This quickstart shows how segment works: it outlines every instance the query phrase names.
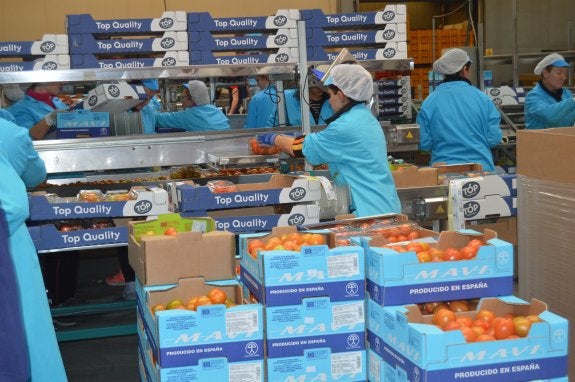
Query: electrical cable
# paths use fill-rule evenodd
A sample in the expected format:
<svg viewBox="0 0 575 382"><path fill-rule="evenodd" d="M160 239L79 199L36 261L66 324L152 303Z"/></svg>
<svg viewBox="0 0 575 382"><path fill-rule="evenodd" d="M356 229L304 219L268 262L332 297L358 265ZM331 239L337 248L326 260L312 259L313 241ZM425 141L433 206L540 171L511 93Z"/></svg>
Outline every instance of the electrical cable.
<svg viewBox="0 0 575 382"><path fill-rule="evenodd" d="M472 29L474 40L474 45L476 45L478 43L477 34L475 26L475 23L473 19L472 10L472 1L470 0L468 2L469 6L468 7L468 16L470 24Z"/></svg>

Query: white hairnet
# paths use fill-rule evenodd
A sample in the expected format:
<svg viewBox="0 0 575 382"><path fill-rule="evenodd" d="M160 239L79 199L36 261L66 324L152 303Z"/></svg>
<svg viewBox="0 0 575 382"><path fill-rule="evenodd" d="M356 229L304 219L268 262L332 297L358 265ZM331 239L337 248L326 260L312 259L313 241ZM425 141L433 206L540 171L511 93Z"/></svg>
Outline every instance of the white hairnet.
<svg viewBox="0 0 575 382"><path fill-rule="evenodd" d="M195 104L199 106L209 104L210 102L210 98L208 88L204 82L197 80L190 80L186 86L189 91L191 97Z"/></svg>
<svg viewBox="0 0 575 382"><path fill-rule="evenodd" d="M534 74L540 75L544 69L548 66L565 67L571 66L565 61L564 57L559 54L555 53L551 53L542 59L536 66L534 70Z"/></svg>
<svg viewBox="0 0 575 382"><path fill-rule="evenodd" d="M19 101L21 99L25 96L25 92L22 89L18 84L5 84L7 85L3 85L2 89L3 93L10 101L15 102Z"/></svg>
<svg viewBox="0 0 575 382"><path fill-rule="evenodd" d="M459 72L464 66L466 64L471 61L468 55L463 49L454 48L447 51L437 60L433 64L433 71L439 74L446 75L451 75Z"/></svg>
<svg viewBox="0 0 575 382"><path fill-rule="evenodd" d="M332 84L336 86L348 97L356 101L366 101L370 100L373 94L373 79L370 73L360 65L356 64L341 64L333 67L328 78L324 84L328 85Z"/></svg>

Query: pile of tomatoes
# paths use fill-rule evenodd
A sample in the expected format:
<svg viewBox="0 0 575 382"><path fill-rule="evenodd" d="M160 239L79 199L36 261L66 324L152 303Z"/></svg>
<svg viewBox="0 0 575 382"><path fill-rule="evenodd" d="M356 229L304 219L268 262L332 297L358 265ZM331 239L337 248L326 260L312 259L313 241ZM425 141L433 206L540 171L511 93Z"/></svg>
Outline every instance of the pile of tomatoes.
<svg viewBox="0 0 575 382"><path fill-rule="evenodd" d="M437 310L441 308L446 308L453 311L457 313L459 312L474 311L479 303L479 299L469 299L467 300L456 300L441 302L432 302L417 304L421 313L425 315L433 314Z"/></svg>
<svg viewBox="0 0 575 382"><path fill-rule="evenodd" d="M236 305L226 294L221 288L214 288L206 295L196 296L191 298L186 301L178 298L172 300L165 304L156 304L151 308L152 314L158 311L178 309L196 311L199 306L223 304L228 308Z"/></svg>
<svg viewBox="0 0 575 382"><path fill-rule="evenodd" d="M249 144L250 152L254 154L261 155L270 155L277 154L281 151L278 147L274 146L265 145L258 142L256 138L253 138L249 140Z"/></svg>
<svg viewBox="0 0 575 382"><path fill-rule="evenodd" d="M399 223L392 219L375 219L368 222L364 222L360 224L338 224L328 229L335 233L336 237L336 246L346 246L351 245L350 238L355 236L370 237L383 237L387 242L392 243L414 240L420 237L419 231L420 227L412 223Z"/></svg>
<svg viewBox="0 0 575 382"><path fill-rule="evenodd" d="M471 239L467 245L460 249L451 247L441 250L435 247L431 247L429 243L421 242L409 242L405 244L387 245L385 247L390 248L398 252L415 252L419 262L421 263L430 262L455 261L462 260L470 260L475 258L480 247L487 244L485 242L479 239Z"/></svg>
<svg viewBox="0 0 575 382"><path fill-rule="evenodd" d="M208 187L212 193L221 193L234 192L238 192L239 190L238 186L233 183L233 182L226 180L214 180L207 182L206 186L208 186Z"/></svg>
<svg viewBox="0 0 575 382"><path fill-rule="evenodd" d="M285 234L279 237L273 237L262 240L260 239L253 239L248 241L248 251L251 257L256 258L259 252L263 251L286 250L299 252L302 246L322 245L326 244L326 239L325 235L313 233L305 233L293 232L295 233Z"/></svg>
<svg viewBox="0 0 575 382"><path fill-rule="evenodd" d="M440 307L435 310L432 317L432 323L445 331L460 330L465 338L466 342L476 342L513 339L526 337L533 323L543 321L536 315L532 315L524 316L511 314L511 313L498 316L493 311L486 309L480 309L473 317L468 314L454 312L446 307Z"/></svg>

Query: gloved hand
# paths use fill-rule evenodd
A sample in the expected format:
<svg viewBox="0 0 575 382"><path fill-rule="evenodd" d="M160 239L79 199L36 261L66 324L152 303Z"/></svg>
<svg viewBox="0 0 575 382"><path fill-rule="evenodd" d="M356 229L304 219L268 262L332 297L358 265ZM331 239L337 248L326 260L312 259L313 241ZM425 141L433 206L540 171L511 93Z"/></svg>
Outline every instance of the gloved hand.
<svg viewBox="0 0 575 382"><path fill-rule="evenodd" d="M275 144L275 140L278 135L279 134L273 133L265 133L267 134L262 134L257 136L256 138L259 143L262 144L270 146L274 146Z"/></svg>
<svg viewBox="0 0 575 382"><path fill-rule="evenodd" d="M56 125L57 117L57 110L54 110L45 115L44 119L48 126L52 127Z"/></svg>

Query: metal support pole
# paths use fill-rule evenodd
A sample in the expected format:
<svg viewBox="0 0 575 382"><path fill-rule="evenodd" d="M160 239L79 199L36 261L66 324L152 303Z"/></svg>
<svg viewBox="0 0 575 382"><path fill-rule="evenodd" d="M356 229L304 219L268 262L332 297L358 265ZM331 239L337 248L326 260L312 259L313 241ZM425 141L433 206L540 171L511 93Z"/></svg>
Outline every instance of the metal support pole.
<svg viewBox="0 0 575 382"><path fill-rule="evenodd" d="M309 95L308 82L308 71L306 35L305 22L303 21L297 21L298 39L299 68L300 76L299 82L300 94L301 113L302 129L302 133L307 134L311 133L310 120ZM313 167L306 161L304 170L309 171L313 170Z"/></svg>
<svg viewBox="0 0 575 382"><path fill-rule="evenodd" d="M512 55L513 75L513 85L516 89L519 85L519 64L518 49L517 16L517 0L513 0L512 5L512 27L513 49Z"/></svg>
<svg viewBox="0 0 575 382"><path fill-rule="evenodd" d="M286 124L286 117L285 96L283 82L284 81L278 80L275 84L277 92L278 100L277 108L278 120L278 126L285 126Z"/></svg>

